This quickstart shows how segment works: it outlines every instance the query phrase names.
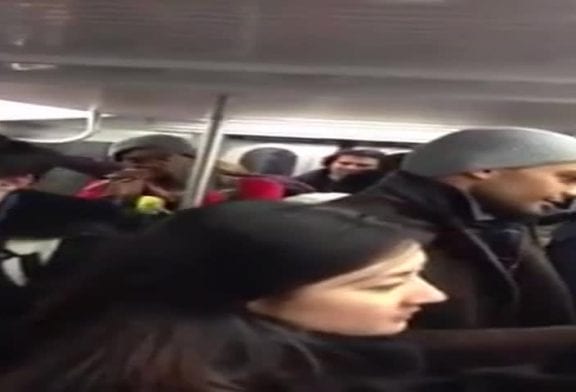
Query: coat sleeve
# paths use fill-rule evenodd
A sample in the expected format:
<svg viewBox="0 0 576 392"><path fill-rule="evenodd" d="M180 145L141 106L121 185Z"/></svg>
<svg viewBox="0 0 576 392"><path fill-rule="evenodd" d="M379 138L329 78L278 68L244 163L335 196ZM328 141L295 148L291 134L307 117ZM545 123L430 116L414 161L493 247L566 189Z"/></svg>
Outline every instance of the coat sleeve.
<svg viewBox="0 0 576 392"><path fill-rule="evenodd" d="M428 364L433 371L461 371L467 369L500 366L510 366L548 363L571 347L576 347L576 326L552 326L548 327L488 329L430 330L411 330L403 334L403 338L421 348Z"/></svg>

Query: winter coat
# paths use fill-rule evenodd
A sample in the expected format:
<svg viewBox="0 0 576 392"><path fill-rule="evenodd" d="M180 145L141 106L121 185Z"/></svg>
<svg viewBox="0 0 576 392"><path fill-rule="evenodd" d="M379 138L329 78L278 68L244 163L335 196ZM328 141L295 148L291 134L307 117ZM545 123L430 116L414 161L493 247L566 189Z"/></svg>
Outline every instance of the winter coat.
<svg viewBox="0 0 576 392"><path fill-rule="evenodd" d="M444 303L429 306L413 321L414 330L405 335L423 347L431 363L439 372L463 368L534 363L544 361L576 343L575 317L572 298L566 286L549 262L528 223L497 220L482 221L475 214L469 197L454 188L436 181L397 171L374 187L357 195L334 201L329 204L358 210L376 216L382 220L398 224L420 236L435 237L428 249L429 259L425 273L427 278L448 294L449 300Z"/></svg>

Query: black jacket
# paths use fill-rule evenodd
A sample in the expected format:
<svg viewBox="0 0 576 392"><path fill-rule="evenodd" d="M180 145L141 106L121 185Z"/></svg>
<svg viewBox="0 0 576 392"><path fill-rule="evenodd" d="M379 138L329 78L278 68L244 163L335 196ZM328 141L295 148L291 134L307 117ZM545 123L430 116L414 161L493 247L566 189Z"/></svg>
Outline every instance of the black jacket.
<svg viewBox="0 0 576 392"><path fill-rule="evenodd" d="M399 172L389 176L378 185L360 194L334 201L329 204L360 210L418 233L436 237L428 249L429 258L426 273L429 280L445 291L450 298L447 302L427 307L414 322L415 330L406 334L409 338L425 347L428 356L439 370L480 366L532 363L542 361L576 343L576 330L572 299L565 285L547 260L530 227L522 222L489 221L481 222L475 219L469 199L454 188L425 178Z"/></svg>
<svg viewBox="0 0 576 392"><path fill-rule="evenodd" d="M88 260L106 239L119 233L138 229L141 223L138 217L127 212L108 202L83 200L78 198L28 190L12 193L0 203L0 315L3 322L13 317L17 317L27 312L35 299L44 296L48 290L52 289L58 279L74 270L75 266Z"/></svg>
<svg viewBox="0 0 576 392"><path fill-rule="evenodd" d="M312 355L315 371L288 371L284 373L286 377L278 383L258 384L260 388L246 388L246 392L456 392L567 392L576 390L576 356L571 350L564 356L555 358L555 361L535 366L519 366L472 368L441 375L431 374L428 369L430 365L417 347L403 339L384 337L353 337L313 334L299 338L305 349ZM274 346L275 341L267 341L265 332L259 337L264 347ZM284 363L283 369L297 369L299 366L290 366L289 361ZM300 364L308 362L303 357L297 357ZM274 374L282 374L282 371L275 371ZM258 380L266 379L259 376Z"/></svg>
<svg viewBox="0 0 576 392"><path fill-rule="evenodd" d="M329 169L319 169L302 174L294 178L298 181L308 185L315 189L316 192L334 192L338 182L329 178Z"/></svg>
<svg viewBox="0 0 576 392"><path fill-rule="evenodd" d="M574 298L576 298L576 222L574 219L574 214L566 217L567 221L556 229L552 234L552 237L547 249L551 261L569 287Z"/></svg>

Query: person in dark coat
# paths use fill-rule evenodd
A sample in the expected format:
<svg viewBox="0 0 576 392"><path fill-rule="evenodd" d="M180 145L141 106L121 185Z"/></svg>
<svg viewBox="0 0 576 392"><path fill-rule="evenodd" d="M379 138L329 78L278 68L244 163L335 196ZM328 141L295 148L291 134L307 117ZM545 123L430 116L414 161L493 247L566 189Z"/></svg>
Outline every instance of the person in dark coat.
<svg viewBox="0 0 576 392"><path fill-rule="evenodd" d="M63 285L63 290L50 296L21 327L21 352L13 354L10 370L0 380L0 390L7 392L53 391L104 392L227 392L507 392L514 391L549 392L572 391L576 386L576 377L569 364L573 351L553 364L532 368L479 368L438 376L430 373L418 347L399 336L419 309L446 299L444 294L420 277L427 260L422 248L427 238L411 238L412 233L383 223L369 216L335 208L291 206L283 203L244 202L179 212L157 227L121 241L103 253Z"/></svg>
<svg viewBox="0 0 576 392"><path fill-rule="evenodd" d="M572 298L565 284L549 262L534 234L532 224L538 218L576 195L576 138L547 131L516 128L468 129L450 134L420 147L406 157L400 171L389 176L376 186L356 195L334 201L332 205L353 209L377 216L381 221L394 222L415 231L428 233L437 237L428 249L430 259L426 276L446 292L452 300L426 309L414 322L416 329L406 336L427 348L427 354L438 371L452 370L463 367L535 363L576 343L575 317Z"/></svg>
<svg viewBox="0 0 576 392"><path fill-rule="evenodd" d="M345 149L337 152L323 159L322 164L323 168L318 170L314 170L295 177L296 180L306 184L314 188L316 192L340 192L336 188L341 180L350 175L357 174L366 171L381 171L385 170L387 166L386 155L378 150L368 149Z"/></svg>
<svg viewBox="0 0 576 392"><path fill-rule="evenodd" d="M109 238L116 236L121 232L137 230L149 220L155 219L142 216L135 212L125 210L109 202L83 200L70 196L59 195L33 190L34 186L49 171L68 162L68 157L38 146L0 136L0 346L0 351L7 351L4 343L9 337L13 323L29 312L34 306L37 300L58 289L57 281L73 271L78 265L87 262L93 251ZM82 168L93 170L99 166L82 161Z"/></svg>
<svg viewBox="0 0 576 392"><path fill-rule="evenodd" d="M21 190L10 193L0 204L0 287L4 293L13 292L13 299L7 301L7 294L0 295L0 313L5 314L2 309L13 307L17 309L16 313L23 313L29 306L29 294L38 291L49 277L56 277L89 257L93 248L103 239L127 231L137 230L139 225L136 216L132 217L127 212L108 202L88 201L72 197L30 190Z"/></svg>
<svg viewBox="0 0 576 392"><path fill-rule="evenodd" d="M550 260L568 286L574 299L576 296L576 208L573 200L563 209L546 220L545 224L548 229L548 243L546 248L548 256Z"/></svg>
<svg viewBox="0 0 576 392"><path fill-rule="evenodd" d="M150 222L161 218L156 216L146 216L122 209L111 203L103 201L88 201L69 196L59 195L31 190L20 190L9 193L0 204L0 351L5 354L0 355L0 368L4 365L3 361L8 352L20 350L19 344L14 344L13 338L17 323L32 311L40 300L61 290L61 281L74 274L77 269L91 262L92 255L105 244L125 232L136 231Z"/></svg>
<svg viewBox="0 0 576 392"><path fill-rule="evenodd" d="M566 216L566 222L562 224L555 230L552 233L550 242L547 247L547 253L552 263L568 286L572 294L573 298L576 298L576 223L574 220L574 215Z"/></svg>
<svg viewBox="0 0 576 392"><path fill-rule="evenodd" d="M353 212L325 207L314 209L278 202L233 202L210 207L181 211L150 230L119 242L64 285L64 290L48 298L31 319L22 324L23 346L11 372L0 383L1 391L170 392L211 392L234 391L260 392L445 391L445 380L425 377L418 350L394 338L423 306L445 300L445 295L420 277L426 259L420 244L401 230Z"/></svg>

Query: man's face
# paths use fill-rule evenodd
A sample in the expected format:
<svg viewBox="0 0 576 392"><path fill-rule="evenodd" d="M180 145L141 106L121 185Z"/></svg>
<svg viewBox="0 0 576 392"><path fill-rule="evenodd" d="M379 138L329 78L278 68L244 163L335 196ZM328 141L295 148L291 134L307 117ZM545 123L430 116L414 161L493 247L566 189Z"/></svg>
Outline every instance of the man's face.
<svg viewBox="0 0 576 392"><path fill-rule="evenodd" d="M330 177L335 180L339 180L349 175L360 173L364 171L373 170L377 169L379 165L379 160L375 158L354 156L350 155L342 155L332 162L329 167Z"/></svg>
<svg viewBox="0 0 576 392"><path fill-rule="evenodd" d="M497 215L530 216L540 216L545 215L557 208L564 206L576 196L576 163L568 163L536 167L513 169L505 169L495 170L472 186L470 192L473 196L493 213Z"/></svg>
<svg viewBox="0 0 576 392"><path fill-rule="evenodd" d="M142 169L160 169L165 167L167 162L170 158L172 154L156 149L136 149L127 152L121 156L120 162L127 168Z"/></svg>
<svg viewBox="0 0 576 392"><path fill-rule="evenodd" d="M156 149L136 149L123 154L121 158L121 163L127 168L144 170L148 171L153 179L164 179L168 178L181 184L185 183L188 174L193 164L194 159L186 156L176 154L172 154Z"/></svg>

